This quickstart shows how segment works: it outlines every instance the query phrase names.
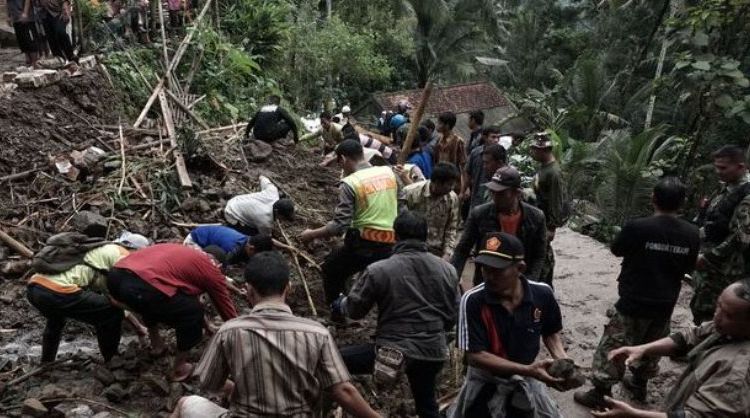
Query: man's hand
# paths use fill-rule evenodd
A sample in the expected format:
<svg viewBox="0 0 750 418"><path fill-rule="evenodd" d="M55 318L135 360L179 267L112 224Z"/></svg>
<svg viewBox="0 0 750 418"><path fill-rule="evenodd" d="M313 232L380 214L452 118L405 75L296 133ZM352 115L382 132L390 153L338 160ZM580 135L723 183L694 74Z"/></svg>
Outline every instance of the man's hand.
<svg viewBox="0 0 750 418"><path fill-rule="evenodd" d="M625 366L628 366L634 362L640 360L644 354L644 350L638 346L630 346L628 347L623 347L610 351L608 355L609 360L615 363L621 363L624 361Z"/></svg>
<svg viewBox="0 0 750 418"><path fill-rule="evenodd" d="M552 359L546 359L537 361L528 366L528 376L536 379L548 385L560 384L565 380L561 378L556 378L550 375L547 371L547 368L555 361Z"/></svg>
<svg viewBox="0 0 750 418"><path fill-rule="evenodd" d="M705 270L707 262L703 254L699 254L699 255L696 260L695 267L696 270Z"/></svg>
<svg viewBox="0 0 750 418"><path fill-rule="evenodd" d="M409 174L409 171L405 170L403 165L397 165L393 167L394 172L401 178L402 182L406 185L412 184L413 182Z"/></svg>
<svg viewBox="0 0 750 418"><path fill-rule="evenodd" d="M609 397L605 396L605 401L608 406L604 411L591 411L592 415L596 417L615 418L625 418L638 417L639 411L626 403L622 401L615 400Z"/></svg>
<svg viewBox="0 0 750 418"><path fill-rule="evenodd" d="M315 230L309 229L305 229L301 234L298 239L303 243L308 243L312 241L316 238L315 234Z"/></svg>

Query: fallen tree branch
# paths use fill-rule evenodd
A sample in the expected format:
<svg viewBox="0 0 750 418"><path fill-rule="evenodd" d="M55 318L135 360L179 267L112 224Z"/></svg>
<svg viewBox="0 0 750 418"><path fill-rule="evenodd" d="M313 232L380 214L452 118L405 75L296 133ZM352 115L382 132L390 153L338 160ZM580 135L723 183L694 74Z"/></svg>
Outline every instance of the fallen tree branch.
<svg viewBox="0 0 750 418"><path fill-rule="evenodd" d="M201 135L224 131L229 130L235 130L243 128L247 126L247 123L242 123L234 124L200 131L195 132Z"/></svg>
<svg viewBox="0 0 750 418"><path fill-rule="evenodd" d="M42 168L36 168L29 170L9 175L1 177L0 178L0 183L2 183L6 181L11 181L25 178L42 170Z"/></svg>
<svg viewBox="0 0 750 418"><path fill-rule="evenodd" d="M424 114L433 89L433 85L432 81L427 81L420 98L420 101L414 114L411 120L408 132L400 153L398 157L398 164L401 165L405 164L407 158L410 152L413 143L415 139L422 119Z"/></svg>
<svg viewBox="0 0 750 418"><path fill-rule="evenodd" d="M303 251L291 245L285 244L273 238L272 241L275 246L297 254L303 258L313 267L322 272L322 269L318 263Z"/></svg>
<svg viewBox="0 0 750 418"><path fill-rule="evenodd" d="M293 259L303 285L309 305L311 309L313 316L317 317L317 310L313 302L306 278L299 263L298 257L296 252L293 252ZM289 246L291 243L280 221L277 219L277 224L284 239Z"/></svg>
<svg viewBox="0 0 750 418"><path fill-rule="evenodd" d="M23 244L18 241L5 232L0 229L0 241L4 242L7 246L14 250L19 254L27 258L33 258L34 253L27 247Z"/></svg>

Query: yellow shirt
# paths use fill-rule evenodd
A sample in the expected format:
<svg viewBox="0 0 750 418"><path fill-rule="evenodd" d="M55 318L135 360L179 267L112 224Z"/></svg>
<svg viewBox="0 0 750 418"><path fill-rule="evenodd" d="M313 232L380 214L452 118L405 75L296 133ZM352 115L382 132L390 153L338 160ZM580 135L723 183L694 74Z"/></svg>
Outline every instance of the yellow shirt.
<svg viewBox="0 0 750 418"><path fill-rule="evenodd" d="M84 257L84 263L78 264L66 271L61 273L49 275L35 274L29 281L29 283L35 283L58 293L73 293L77 292L82 288L88 288L99 291L106 292L106 276L90 266L106 271L110 270L114 265L118 261L129 254L128 250L116 244L108 244L89 251Z"/></svg>

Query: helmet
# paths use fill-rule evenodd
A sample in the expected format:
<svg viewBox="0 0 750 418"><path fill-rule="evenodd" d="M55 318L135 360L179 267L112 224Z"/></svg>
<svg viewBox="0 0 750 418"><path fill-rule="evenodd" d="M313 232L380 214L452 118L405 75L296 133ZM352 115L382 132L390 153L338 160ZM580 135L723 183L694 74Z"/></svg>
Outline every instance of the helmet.
<svg viewBox="0 0 750 418"><path fill-rule="evenodd" d="M406 117L400 114L396 114L391 117L390 122L390 128L392 129L396 129L403 125L403 124L407 122Z"/></svg>

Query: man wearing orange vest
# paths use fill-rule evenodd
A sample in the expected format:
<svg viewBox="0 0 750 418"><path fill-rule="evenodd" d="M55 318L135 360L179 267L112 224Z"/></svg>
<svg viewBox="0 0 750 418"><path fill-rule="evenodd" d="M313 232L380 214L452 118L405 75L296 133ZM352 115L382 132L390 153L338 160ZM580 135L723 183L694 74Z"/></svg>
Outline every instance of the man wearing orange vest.
<svg viewBox="0 0 750 418"><path fill-rule="evenodd" d="M338 162L343 168L345 175L340 185L339 203L335 211L334 219L322 228L304 230L300 237L301 242L307 242L345 234L344 245L332 251L326 259L322 267L326 301L329 305L343 292L348 278L374 262L389 257L395 238L393 224L398 212L400 189L397 178L389 166L373 166L365 160L362 146L359 141L345 140L339 144L335 150Z"/></svg>

